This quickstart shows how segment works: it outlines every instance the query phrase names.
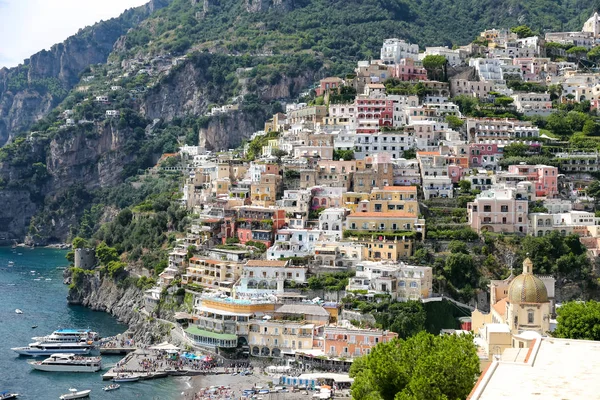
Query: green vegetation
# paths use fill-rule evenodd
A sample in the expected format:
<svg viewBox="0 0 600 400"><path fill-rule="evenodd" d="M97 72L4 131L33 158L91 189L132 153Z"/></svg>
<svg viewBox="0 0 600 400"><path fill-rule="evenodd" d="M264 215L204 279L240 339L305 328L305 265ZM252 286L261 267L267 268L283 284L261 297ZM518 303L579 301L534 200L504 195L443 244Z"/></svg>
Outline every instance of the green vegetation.
<svg viewBox="0 0 600 400"><path fill-rule="evenodd" d="M428 399L437 400L466 398L473 387L479 371L479 361L473 339L471 335L434 335L422 332L405 340L395 339L386 343L379 343L370 354L354 361L350 370L350 376L354 378L352 386L352 398L359 400L379 399L384 400L407 400Z"/></svg>
<svg viewBox="0 0 600 400"><path fill-rule="evenodd" d="M267 134L258 136L248 143L248 149L246 155L246 159L250 161L254 160L262 155L262 148L267 145L269 140L274 139L278 137L278 132L268 132Z"/></svg>
<svg viewBox="0 0 600 400"><path fill-rule="evenodd" d="M552 336L560 338L587 340L600 340L600 303L593 300L586 302L578 302L574 301L565 303L557 308L557 325L556 330L552 332Z"/></svg>
<svg viewBox="0 0 600 400"><path fill-rule="evenodd" d="M353 160L355 159L354 152L353 150L334 150L333 159L336 161L342 160L346 161Z"/></svg>
<svg viewBox="0 0 600 400"><path fill-rule="evenodd" d="M522 25L514 27L511 28L511 32L516 33L518 38L524 38L531 37L536 35L535 33L529 26L525 25Z"/></svg>
<svg viewBox="0 0 600 400"><path fill-rule="evenodd" d="M321 289L329 291L341 291L345 289L348 284L349 278L355 275L353 272L339 272L335 273L326 273L318 275L312 276L307 280L308 288L312 290L321 290Z"/></svg>
<svg viewBox="0 0 600 400"><path fill-rule="evenodd" d="M437 55L428 55L422 60L423 66L427 71L428 77L431 80L443 81L447 81L447 66L448 62L445 56Z"/></svg>

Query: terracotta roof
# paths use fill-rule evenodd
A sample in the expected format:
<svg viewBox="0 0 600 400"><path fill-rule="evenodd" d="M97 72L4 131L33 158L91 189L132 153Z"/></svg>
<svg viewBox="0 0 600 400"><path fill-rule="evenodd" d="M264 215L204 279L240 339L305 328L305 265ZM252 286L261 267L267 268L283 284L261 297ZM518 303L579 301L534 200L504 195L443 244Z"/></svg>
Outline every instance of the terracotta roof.
<svg viewBox="0 0 600 400"><path fill-rule="evenodd" d="M343 80L341 78L337 77L328 77L323 79L319 82L342 82Z"/></svg>
<svg viewBox="0 0 600 400"><path fill-rule="evenodd" d="M358 217L379 218L398 218L400 217L415 218L415 215L413 214L401 211L391 211L387 212L359 212L350 214L349 217Z"/></svg>
<svg viewBox="0 0 600 400"><path fill-rule="evenodd" d="M418 150L417 155L425 156L432 155L440 155L440 152L438 151L429 151L431 152L425 151L419 151Z"/></svg>
<svg viewBox="0 0 600 400"><path fill-rule="evenodd" d="M288 262L287 261L271 260L250 260L246 262L245 266L256 267L284 267L286 266Z"/></svg>
<svg viewBox="0 0 600 400"><path fill-rule="evenodd" d="M385 186L383 189L383 190L388 191L416 191L418 187L414 186Z"/></svg>
<svg viewBox="0 0 600 400"><path fill-rule="evenodd" d="M494 310L499 314L499 315L504 316L506 312L506 308L507 298L504 298L493 305Z"/></svg>

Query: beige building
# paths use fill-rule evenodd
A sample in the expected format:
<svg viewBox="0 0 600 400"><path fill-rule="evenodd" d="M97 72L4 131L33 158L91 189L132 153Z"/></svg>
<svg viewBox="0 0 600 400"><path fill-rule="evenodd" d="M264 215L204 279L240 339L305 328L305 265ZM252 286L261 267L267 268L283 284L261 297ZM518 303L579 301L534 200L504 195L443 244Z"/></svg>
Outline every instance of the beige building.
<svg viewBox="0 0 600 400"><path fill-rule="evenodd" d="M189 265L186 269L186 273L182 277L182 283L187 284L196 284L208 289L213 289L231 295L233 285L240 277L242 270L242 264L236 262L207 259L192 257L189 261Z"/></svg>

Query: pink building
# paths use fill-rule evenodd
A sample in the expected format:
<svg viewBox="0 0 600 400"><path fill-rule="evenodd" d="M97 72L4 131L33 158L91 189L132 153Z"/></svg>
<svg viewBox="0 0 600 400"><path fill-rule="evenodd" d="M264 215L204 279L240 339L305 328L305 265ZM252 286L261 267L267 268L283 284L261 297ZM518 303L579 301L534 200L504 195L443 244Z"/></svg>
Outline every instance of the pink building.
<svg viewBox="0 0 600 400"><path fill-rule="evenodd" d="M393 127L393 119L394 101L378 98L366 98L357 98L355 102L356 108L357 133L373 133L378 132L380 127L386 126Z"/></svg>
<svg viewBox="0 0 600 400"><path fill-rule="evenodd" d="M329 77L324 79L320 80L319 85L315 90L317 96L321 96L331 89L336 89L341 86L342 86L344 81L340 78L336 77Z"/></svg>
<svg viewBox="0 0 600 400"><path fill-rule="evenodd" d="M415 61L412 59L405 59L400 59L400 63L393 65L392 76L402 81L423 81L427 80L427 70L420 65L415 65Z"/></svg>
<svg viewBox="0 0 600 400"><path fill-rule="evenodd" d="M510 188L492 189L484 191L478 195L474 201L467 204L468 216L468 222L471 228L479 233L484 232L527 233L528 223L528 199L517 194L516 189Z"/></svg>
<svg viewBox="0 0 600 400"><path fill-rule="evenodd" d="M471 143L469 146L469 167L474 168L485 168L489 170L496 170L497 166L498 159L500 155L497 144L493 144Z"/></svg>
<svg viewBox="0 0 600 400"><path fill-rule="evenodd" d="M558 168L544 165L511 165L508 169L508 173L520 176L521 177L526 177L526 180L533 182L535 186L536 197L544 197L553 198L557 196L558 192L557 184L558 174Z"/></svg>

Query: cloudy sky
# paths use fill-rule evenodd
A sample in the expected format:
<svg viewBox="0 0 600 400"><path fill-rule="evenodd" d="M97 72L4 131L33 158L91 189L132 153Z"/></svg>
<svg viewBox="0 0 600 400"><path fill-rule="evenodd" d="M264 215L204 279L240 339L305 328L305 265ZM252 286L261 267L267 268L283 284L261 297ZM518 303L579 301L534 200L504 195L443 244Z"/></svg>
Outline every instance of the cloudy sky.
<svg viewBox="0 0 600 400"><path fill-rule="evenodd" d="M59 42L76 33L79 29L99 21L109 19L118 15L128 8L145 4L148 0L0 0L0 68L4 66L9 67L15 66L33 54L43 49L48 49L54 44Z"/></svg>

